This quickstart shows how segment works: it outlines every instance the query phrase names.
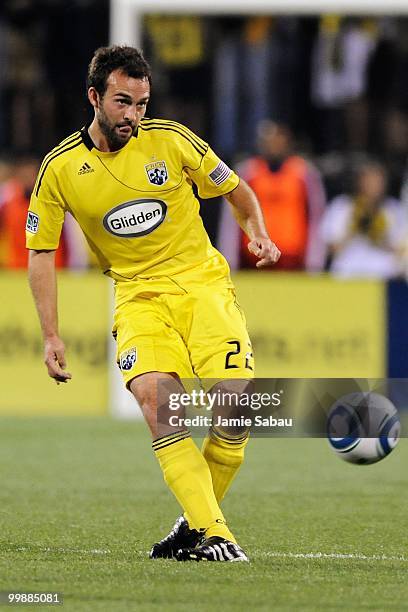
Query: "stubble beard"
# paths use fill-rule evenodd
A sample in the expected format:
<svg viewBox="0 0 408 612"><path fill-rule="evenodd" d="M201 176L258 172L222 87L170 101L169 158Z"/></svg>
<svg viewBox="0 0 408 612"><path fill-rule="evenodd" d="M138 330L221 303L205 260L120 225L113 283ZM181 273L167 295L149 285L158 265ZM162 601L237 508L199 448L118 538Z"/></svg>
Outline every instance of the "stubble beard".
<svg viewBox="0 0 408 612"><path fill-rule="evenodd" d="M116 124L112 124L109 120L103 108L100 108L97 118L98 124L101 131L105 137L110 151L116 151L120 149L127 144L127 143L134 134L136 128L135 127L129 137L123 138L115 131Z"/></svg>

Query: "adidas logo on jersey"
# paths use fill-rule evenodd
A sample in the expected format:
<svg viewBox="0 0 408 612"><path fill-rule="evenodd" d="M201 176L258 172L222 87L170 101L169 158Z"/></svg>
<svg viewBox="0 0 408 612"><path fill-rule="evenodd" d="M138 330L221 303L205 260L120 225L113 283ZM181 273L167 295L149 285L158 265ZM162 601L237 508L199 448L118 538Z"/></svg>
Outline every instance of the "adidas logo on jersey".
<svg viewBox="0 0 408 612"><path fill-rule="evenodd" d="M86 161L82 166L78 172L78 175L82 175L88 173L94 172L94 170Z"/></svg>

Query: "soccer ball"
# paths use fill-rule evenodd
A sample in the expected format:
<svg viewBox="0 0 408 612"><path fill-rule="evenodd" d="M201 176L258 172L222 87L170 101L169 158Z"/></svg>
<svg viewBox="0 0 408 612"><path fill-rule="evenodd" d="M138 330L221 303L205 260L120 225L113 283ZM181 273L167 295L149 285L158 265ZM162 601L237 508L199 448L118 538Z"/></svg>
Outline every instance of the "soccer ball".
<svg viewBox="0 0 408 612"><path fill-rule="evenodd" d="M372 392L356 392L344 396L335 402L328 415L327 422L327 434L330 445L336 454L344 460L356 464L371 464L379 461L389 454L395 447L399 439L401 426L397 410L390 400L380 394Z"/></svg>

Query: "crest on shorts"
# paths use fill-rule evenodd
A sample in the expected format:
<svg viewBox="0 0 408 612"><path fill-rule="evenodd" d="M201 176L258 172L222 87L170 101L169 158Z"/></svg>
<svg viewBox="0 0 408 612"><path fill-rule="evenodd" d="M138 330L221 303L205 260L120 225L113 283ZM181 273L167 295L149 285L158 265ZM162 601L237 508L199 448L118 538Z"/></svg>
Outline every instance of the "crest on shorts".
<svg viewBox="0 0 408 612"><path fill-rule="evenodd" d="M122 353L120 356L119 366L122 371L128 371L132 369L137 360L137 351L135 347L134 347Z"/></svg>
<svg viewBox="0 0 408 612"><path fill-rule="evenodd" d="M150 163L144 166L148 177L149 182L154 185L161 186L167 182L168 178L168 173L165 161L162 160Z"/></svg>

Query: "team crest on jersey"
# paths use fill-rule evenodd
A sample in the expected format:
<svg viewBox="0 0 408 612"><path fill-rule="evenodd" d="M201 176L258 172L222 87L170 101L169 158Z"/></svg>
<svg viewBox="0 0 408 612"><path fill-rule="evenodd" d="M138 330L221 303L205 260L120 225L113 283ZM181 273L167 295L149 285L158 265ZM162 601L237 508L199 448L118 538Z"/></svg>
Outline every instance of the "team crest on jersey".
<svg viewBox="0 0 408 612"><path fill-rule="evenodd" d="M148 177L149 182L154 185L161 186L165 184L168 179L168 173L165 161L159 161L153 162L144 166Z"/></svg>
<svg viewBox="0 0 408 612"><path fill-rule="evenodd" d="M137 360L137 351L135 347L133 347L120 355L120 360L119 365L121 370L124 371L128 371L132 369Z"/></svg>
<svg viewBox="0 0 408 612"><path fill-rule="evenodd" d="M31 233L36 234L38 230L39 224L39 216L33 212L29 211L27 217L26 226L26 230L30 232Z"/></svg>

